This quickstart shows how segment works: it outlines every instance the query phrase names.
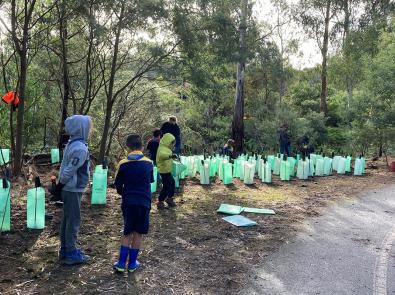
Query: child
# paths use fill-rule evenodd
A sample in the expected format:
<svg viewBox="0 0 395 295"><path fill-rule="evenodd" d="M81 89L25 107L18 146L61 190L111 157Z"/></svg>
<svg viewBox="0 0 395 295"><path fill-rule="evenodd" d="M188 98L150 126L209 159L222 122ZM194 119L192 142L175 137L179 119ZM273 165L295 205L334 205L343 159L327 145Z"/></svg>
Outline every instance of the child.
<svg viewBox="0 0 395 295"><path fill-rule="evenodd" d="M174 147L176 139L172 134L166 132L163 136L160 142L156 158L158 170L160 174L162 181L163 187L160 193L159 198L157 205L157 209L164 209L165 207L164 202L165 200L169 207L175 207L176 205L173 199L175 192L175 182L173 177L171 173L172 171L173 159L177 159L177 155L173 155L172 150Z"/></svg>
<svg viewBox="0 0 395 295"><path fill-rule="evenodd" d="M124 272L126 268L126 262L129 256L127 271L132 272L139 268L140 264L137 260L138 255L142 239L142 235L147 234L149 229L149 217L151 206L151 191L150 184L154 181L153 174L153 165L151 161L143 155L143 144L140 136L135 134L128 136L126 143L130 153L127 158L121 161L119 165L115 180L115 185L118 193L122 195L122 209L124 221L124 229L122 243L120 250L119 260L113 266L116 271L120 272Z"/></svg>
<svg viewBox="0 0 395 295"><path fill-rule="evenodd" d="M63 200L63 215L61 224L60 235L61 247L59 253L59 258L64 264L71 265L85 263L90 259L81 250L76 247L76 243L81 221L81 214L80 210L82 194L89 180L89 160L90 158L87 143L92 125L90 116L75 115L66 119L65 124L65 132L70 135L70 139L65 148L63 158L60 169L59 182L51 193L56 197L61 197Z"/></svg>
<svg viewBox="0 0 395 295"><path fill-rule="evenodd" d="M154 165L156 165L156 158L157 152L159 145L161 133L160 129L154 129L153 134L153 136L149 141L147 145L147 149L149 152L150 158L152 162L153 160Z"/></svg>

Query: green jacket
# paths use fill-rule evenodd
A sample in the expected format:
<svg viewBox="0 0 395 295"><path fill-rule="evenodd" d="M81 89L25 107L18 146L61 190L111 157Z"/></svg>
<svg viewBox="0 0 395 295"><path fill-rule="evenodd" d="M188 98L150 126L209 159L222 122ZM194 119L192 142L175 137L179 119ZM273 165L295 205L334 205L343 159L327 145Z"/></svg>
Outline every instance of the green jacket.
<svg viewBox="0 0 395 295"><path fill-rule="evenodd" d="M157 153L156 161L158 170L158 172L163 174L172 172L173 160L171 157L173 153L172 154L171 146L172 148L172 143L175 142L175 137L171 134L166 132L160 141L159 147Z"/></svg>

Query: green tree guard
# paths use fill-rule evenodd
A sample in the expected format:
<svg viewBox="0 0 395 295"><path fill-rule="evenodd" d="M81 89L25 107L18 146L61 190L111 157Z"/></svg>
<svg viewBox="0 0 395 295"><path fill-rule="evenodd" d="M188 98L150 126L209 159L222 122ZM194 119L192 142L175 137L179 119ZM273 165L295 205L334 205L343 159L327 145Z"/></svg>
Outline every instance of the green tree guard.
<svg viewBox="0 0 395 295"><path fill-rule="evenodd" d="M151 184L151 193L155 193L157 190L157 184L158 170L156 166L153 169L154 178L154 182L152 183Z"/></svg>
<svg viewBox="0 0 395 295"><path fill-rule="evenodd" d="M362 175L366 174L365 173L366 161L364 157L361 157L361 161L362 171Z"/></svg>
<svg viewBox="0 0 395 295"><path fill-rule="evenodd" d="M183 171L187 169L187 166L186 166L179 162L175 161L173 161L173 164L172 175L174 179L176 184L175 187L178 188L180 187L180 176Z"/></svg>
<svg viewBox="0 0 395 295"><path fill-rule="evenodd" d="M181 163L186 167L188 167L188 161L186 157L185 156L181 156L180 159ZM180 175L180 179L185 179L185 178L188 174L188 169L185 169Z"/></svg>
<svg viewBox="0 0 395 295"><path fill-rule="evenodd" d="M245 162L244 165L244 171L243 175L244 179L244 184L250 185L254 183L255 167L255 165L251 163L247 162Z"/></svg>
<svg viewBox="0 0 395 295"><path fill-rule="evenodd" d="M355 160L354 171L354 175L357 176L362 176L363 174L363 170L362 165L363 167L363 162L361 157L360 157Z"/></svg>
<svg viewBox="0 0 395 295"><path fill-rule="evenodd" d="M345 168L345 172L347 173L351 173L351 164L352 158L351 156L347 156L346 161Z"/></svg>
<svg viewBox="0 0 395 295"><path fill-rule="evenodd" d="M233 183L232 170L233 164L229 163L227 163L224 165L223 180L224 185L228 185Z"/></svg>
<svg viewBox="0 0 395 295"><path fill-rule="evenodd" d="M242 180L243 182L245 175L245 166L248 162L245 160L241 160L240 163L240 180Z"/></svg>
<svg viewBox="0 0 395 295"><path fill-rule="evenodd" d="M317 155L315 154L310 154L309 157L310 155L310 160L315 167L316 163Z"/></svg>
<svg viewBox="0 0 395 295"><path fill-rule="evenodd" d="M9 163L10 157L10 150L8 149L0 149L0 165L4 165Z"/></svg>
<svg viewBox="0 0 395 295"><path fill-rule="evenodd" d="M262 165L262 173L261 171L262 178L262 182L267 183L271 183L272 181L272 171L271 166L269 162L267 162Z"/></svg>
<svg viewBox="0 0 395 295"><path fill-rule="evenodd" d="M309 164L309 174L307 174L311 177L315 175L315 169L314 162L310 159L307 160Z"/></svg>
<svg viewBox="0 0 395 295"><path fill-rule="evenodd" d="M329 157L324 157L324 173L322 173L326 176L332 175L332 171L333 163L332 165L333 159Z"/></svg>
<svg viewBox="0 0 395 295"><path fill-rule="evenodd" d="M280 179L283 181L289 181L290 179L290 164L286 158L286 160L282 159L284 160L281 160L280 169Z"/></svg>
<svg viewBox="0 0 395 295"><path fill-rule="evenodd" d="M60 162L60 156L59 149L51 149L51 163L54 164L55 164Z"/></svg>
<svg viewBox="0 0 395 295"><path fill-rule="evenodd" d="M200 174L200 184L205 185L209 185L210 183L210 168L209 161L203 161L201 166L199 174Z"/></svg>
<svg viewBox="0 0 395 295"><path fill-rule="evenodd" d="M274 170L275 160L276 157L273 155L269 155L267 158L267 162L270 164L272 172Z"/></svg>
<svg viewBox="0 0 395 295"><path fill-rule="evenodd" d="M32 229L44 229L45 225L45 189L42 187L38 187L27 190L27 228Z"/></svg>
<svg viewBox="0 0 395 295"><path fill-rule="evenodd" d="M9 231L10 231L11 227L10 212L10 201L11 183L8 181L4 179L3 178L0 182L0 232Z"/></svg>
<svg viewBox="0 0 395 295"><path fill-rule="evenodd" d="M338 160L337 171L338 174L345 174L346 163L346 159L344 157L340 157Z"/></svg>
<svg viewBox="0 0 395 295"><path fill-rule="evenodd" d="M215 177L217 173L217 164L218 160L215 158L211 158L210 161L210 169L209 173L210 177Z"/></svg>
<svg viewBox="0 0 395 295"><path fill-rule="evenodd" d="M332 166L332 170L337 172L338 168L339 159L342 157L339 156L335 156L333 157Z"/></svg>
<svg viewBox="0 0 395 295"><path fill-rule="evenodd" d="M193 156L189 157L188 158L188 162L187 166L188 176L189 177L193 178L196 177L196 173L197 171L195 161L195 157Z"/></svg>
<svg viewBox="0 0 395 295"><path fill-rule="evenodd" d="M289 167L289 171L290 177L295 177L295 171L296 159L293 157L289 157L288 159L289 165L290 163Z"/></svg>
<svg viewBox="0 0 395 295"><path fill-rule="evenodd" d="M102 165L98 165L97 167L96 165L95 171L93 175L92 186L92 191L91 204L94 205L102 205L106 204L107 186L107 179L108 169L103 169Z"/></svg>
<svg viewBox="0 0 395 295"><path fill-rule="evenodd" d="M324 174L324 159L320 158L317 158L316 161L316 165L315 176L323 176Z"/></svg>
<svg viewBox="0 0 395 295"><path fill-rule="evenodd" d="M310 164L308 160L305 160L301 159L300 161L299 159L297 170L297 178L303 180L307 180L309 176L310 168Z"/></svg>
<svg viewBox="0 0 395 295"><path fill-rule="evenodd" d="M279 156L275 158L273 172L274 175L278 175L280 174L281 158L280 159L281 155L279 155Z"/></svg>
<svg viewBox="0 0 395 295"><path fill-rule="evenodd" d="M236 178L240 178L241 170L240 172L241 168L240 163L240 159L236 159L234 160L234 164L233 177Z"/></svg>

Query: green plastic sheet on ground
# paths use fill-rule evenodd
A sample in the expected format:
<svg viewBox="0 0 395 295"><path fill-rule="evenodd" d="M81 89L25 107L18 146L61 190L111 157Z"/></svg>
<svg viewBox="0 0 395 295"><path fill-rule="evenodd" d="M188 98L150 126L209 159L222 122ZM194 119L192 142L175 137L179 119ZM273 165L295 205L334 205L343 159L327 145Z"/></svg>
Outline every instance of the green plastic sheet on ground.
<svg viewBox="0 0 395 295"><path fill-rule="evenodd" d="M222 218L224 220L238 227L246 227L253 226L257 224L256 222L250 219L240 215L232 215L234 216L230 216Z"/></svg>
<svg viewBox="0 0 395 295"><path fill-rule="evenodd" d="M0 165L4 165L9 163L10 157L10 150L8 149L0 149Z"/></svg>
<svg viewBox="0 0 395 295"><path fill-rule="evenodd" d="M3 186L3 181L4 180L0 179L0 232L9 231L10 231L11 227L10 210L11 209L10 202L10 196L11 184L8 180L6 183L6 187Z"/></svg>
<svg viewBox="0 0 395 295"><path fill-rule="evenodd" d="M36 188L32 188L27 191L27 228L32 229L44 229L45 225L45 189L42 187L38 187Z"/></svg>
<svg viewBox="0 0 395 295"><path fill-rule="evenodd" d="M232 205L228 204L221 204L218 210L216 211L219 213L227 214L232 215L236 215L241 213L243 209L241 206Z"/></svg>
<svg viewBox="0 0 395 295"><path fill-rule="evenodd" d="M243 211L241 212L252 213L261 214L270 215L274 215L276 214L274 210L270 209L262 208L255 208L243 207L242 209Z"/></svg>

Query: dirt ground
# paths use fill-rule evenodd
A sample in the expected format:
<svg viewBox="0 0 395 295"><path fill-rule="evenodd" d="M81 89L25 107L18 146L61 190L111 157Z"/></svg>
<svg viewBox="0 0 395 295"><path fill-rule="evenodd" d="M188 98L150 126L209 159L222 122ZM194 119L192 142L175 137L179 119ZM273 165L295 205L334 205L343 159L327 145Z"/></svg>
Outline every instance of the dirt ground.
<svg viewBox="0 0 395 295"><path fill-rule="evenodd" d="M15 185L12 194L12 232L0 234L0 294L236 294L244 288L251 278L252 268L260 263L282 243L289 241L298 229L305 218L319 214L327 204L341 198L353 198L359 192L382 187L395 181L395 173L389 173L383 164L378 163L378 169L368 169L365 177L343 176L317 177L308 181L281 182L275 177L272 185L262 184L258 179L252 187L235 180L234 185L226 187L218 182L203 188L196 179L184 181L177 197L179 206L174 210L157 211L154 205L151 214L151 230L145 240L140 258L143 267L134 274L121 275L113 273L112 266L117 258L122 226L120 199L113 190L109 190L107 206L91 206L89 191L83 199L83 221L79 238L80 247L93 258L89 264L77 267L67 267L59 264L57 254L59 245L58 232L61 210L53 204L47 204L47 210L55 216L43 231L26 230L26 186ZM225 203L253 207L273 208L277 214L273 216L264 216L256 214L242 214L258 222L258 226L247 228L238 228L222 220L222 216L215 212L221 203ZM44 183L49 184L50 172L38 169Z"/></svg>

